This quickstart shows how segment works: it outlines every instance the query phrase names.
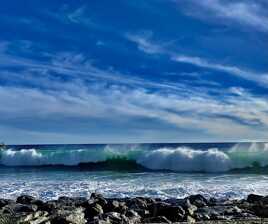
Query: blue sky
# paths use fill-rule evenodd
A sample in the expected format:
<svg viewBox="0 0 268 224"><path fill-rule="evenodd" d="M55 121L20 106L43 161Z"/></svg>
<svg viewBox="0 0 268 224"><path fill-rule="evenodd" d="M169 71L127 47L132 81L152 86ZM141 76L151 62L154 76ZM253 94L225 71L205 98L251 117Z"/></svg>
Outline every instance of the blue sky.
<svg viewBox="0 0 268 224"><path fill-rule="evenodd" d="M268 140L268 4L266 0L145 0L133 1L129 0L107 1L102 0L80 1L76 0L62 1L17 1L12 0L3 2L0 11L0 138L7 143L17 144L30 143L76 143L151 142L172 142Z"/></svg>

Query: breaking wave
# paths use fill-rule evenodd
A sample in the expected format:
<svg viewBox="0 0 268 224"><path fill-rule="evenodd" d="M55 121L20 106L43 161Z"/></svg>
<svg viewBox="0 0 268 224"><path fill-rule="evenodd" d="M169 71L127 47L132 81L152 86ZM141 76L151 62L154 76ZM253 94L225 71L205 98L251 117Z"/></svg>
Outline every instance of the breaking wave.
<svg viewBox="0 0 268 224"><path fill-rule="evenodd" d="M204 150L186 147L168 148L161 148L149 150L141 149L137 146L127 149L121 149L114 146L106 146L101 149L76 149L72 150L60 149L49 150L33 149L19 149L21 150L10 149L0 150L0 165L5 166L54 166L58 165L72 167L89 167L92 169L99 168L106 169L135 169L162 170L180 172L224 172L236 169L242 169L259 166L268 166L268 143L251 143L246 147L242 144L237 144L229 149L221 150L217 148L213 148Z"/></svg>

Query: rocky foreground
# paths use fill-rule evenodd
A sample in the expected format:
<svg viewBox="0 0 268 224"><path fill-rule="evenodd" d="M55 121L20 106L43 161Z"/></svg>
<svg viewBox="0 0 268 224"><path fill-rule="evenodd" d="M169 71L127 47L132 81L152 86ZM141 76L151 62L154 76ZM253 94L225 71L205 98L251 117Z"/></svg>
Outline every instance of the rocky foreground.
<svg viewBox="0 0 268 224"><path fill-rule="evenodd" d="M99 223L175 223L173 222L198 223L268 223L268 207L268 196L250 195L245 200L217 201L215 198L207 199L200 195L193 195L183 199L172 199L164 200L148 198L131 198L117 199L105 198L99 194L93 193L89 199L85 198L79 198L61 197L55 200L45 202L27 195L23 195L17 198L16 201L5 199L0 199L0 224L8 223L17 224L76 224Z"/></svg>

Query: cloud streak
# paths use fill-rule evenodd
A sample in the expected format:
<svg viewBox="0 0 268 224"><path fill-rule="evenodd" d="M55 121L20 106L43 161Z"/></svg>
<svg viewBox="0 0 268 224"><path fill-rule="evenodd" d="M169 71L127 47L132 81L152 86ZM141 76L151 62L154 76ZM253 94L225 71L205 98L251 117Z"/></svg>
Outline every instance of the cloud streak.
<svg viewBox="0 0 268 224"><path fill-rule="evenodd" d="M181 63L185 63L193 65L202 68L204 68L224 72L229 74L234 75L247 80L252 81L263 87L268 87L268 73L261 73L237 67L237 66L221 64L216 62L213 62L205 58L180 54L175 51L165 47L161 44L156 43L151 40L147 35L136 35L138 34L131 35L129 34L126 36L128 40L137 44L139 50L145 53L150 54L157 54L169 56L171 61L175 61Z"/></svg>
<svg viewBox="0 0 268 224"><path fill-rule="evenodd" d="M229 21L234 22L241 25L253 28L256 30L263 32L268 32L268 17L267 10L265 10L266 5L259 1L255 1L249 0L245 1L237 0L233 1L219 0L211 0L195 1L191 0L187 2L184 1L182 2L176 0L175 2L179 4L183 3L189 6L189 10L187 11L187 15L190 15L194 17L209 18L217 17L220 21L225 23ZM195 9L199 9L197 13ZM195 14L191 13L192 10ZM190 6L188 5L190 1Z"/></svg>

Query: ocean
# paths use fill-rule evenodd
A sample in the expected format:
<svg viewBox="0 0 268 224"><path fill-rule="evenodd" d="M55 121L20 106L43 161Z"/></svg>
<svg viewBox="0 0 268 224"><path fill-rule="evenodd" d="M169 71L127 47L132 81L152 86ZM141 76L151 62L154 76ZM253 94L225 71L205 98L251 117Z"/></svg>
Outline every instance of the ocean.
<svg viewBox="0 0 268 224"><path fill-rule="evenodd" d="M160 198L164 199L171 198L180 198L199 193L207 197L238 199L246 197L249 193L268 194L268 173L262 167L268 166L268 143L210 143L162 144L102 144L70 145L10 145L0 151L0 198L9 198L13 199L22 194L29 194L44 200L56 199L60 196L81 196L89 197L92 192L102 193L105 197L134 197L139 196Z"/></svg>

